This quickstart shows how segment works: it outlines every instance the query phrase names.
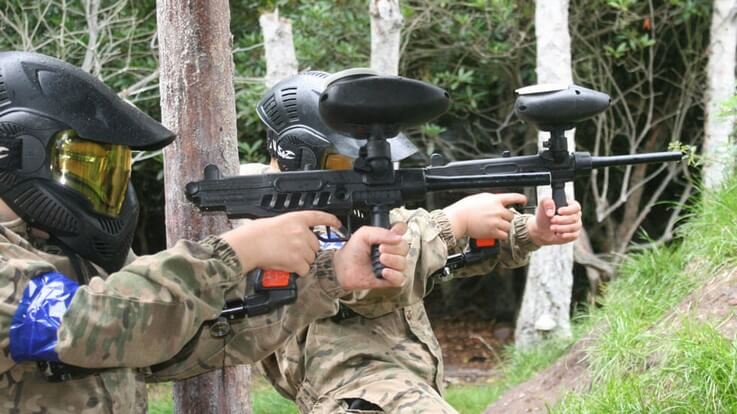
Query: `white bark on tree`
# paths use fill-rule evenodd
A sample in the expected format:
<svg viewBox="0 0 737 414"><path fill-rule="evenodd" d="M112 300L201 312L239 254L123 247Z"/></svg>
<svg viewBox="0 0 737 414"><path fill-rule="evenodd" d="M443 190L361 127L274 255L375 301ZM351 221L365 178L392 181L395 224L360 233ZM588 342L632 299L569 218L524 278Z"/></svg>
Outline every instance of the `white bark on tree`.
<svg viewBox="0 0 737 414"><path fill-rule="evenodd" d="M233 81L234 66L232 52L229 5L227 0L158 0L157 5L157 19L160 47L160 84L162 123L177 134L177 139L164 149L165 205L167 244L171 246L179 239L200 240L211 234L219 234L229 229L230 225L225 215L203 215L185 199L183 190L187 182L201 179L206 164L218 165L225 176L237 175L238 163L235 97ZM250 413L249 387L250 367L240 366L212 372L184 381L177 382L174 387L175 412L182 413ZM204 329L202 335L209 335L208 329Z"/></svg>
<svg viewBox="0 0 737 414"><path fill-rule="evenodd" d="M710 33L710 44L708 50L709 57L707 67L707 89L705 95L705 126L703 152L705 159L703 174L703 180L706 188L718 188L732 172L734 168L734 158L737 154L734 144L730 139L735 123L735 116L727 116L722 114L722 106L726 100L735 94L735 73L737 42L737 0L715 0L713 4L713 12Z"/></svg>
<svg viewBox="0 0 737 414"><path fill-rule="evenodd" d="M403 17L399 5L399 0L370 0L371 34L371 68L383 74L390 75L398 75L399 67L401 32L403 24Z"/></svg>
<svg viewBox="0 0 737 414"><path fill-rule="evenodd" d="M515 334L515 344L517 348L527 348L547 338L566 338L571 336L570 317L570 306L573 278L573 242L558 246L546 246L533 253L530 262L524 294ZM569 0L536 0L535 27L537 43L537 71L538 83L553 83L572 84L570 40L568 25ZM566 133L569 152L576 148L573 140L574 130ZM551 197L550 187L539 187L538 198ZM573 199L573 185L569 182L566 186L567 198ZM542 143L550 134L538 134L539 149L543 150Z"/></svg>
<svg viewBox="0 0 737 414"><path fill-rule="evenodd" d="M100 30L98 16L100 4L100 0L88 0L84 2L86 20L87 22L88 39L86 51L82 67L82 69L96 76L99 76L100 70L100 63L97 54L98 35Z"/></svg>
<svg viewBox="0 0 737 414"><path fill-rule="evenodd" d="M289 19L279 17L278 8L272 13L264 13L260 16L259 21L264 38L264 43L267 71L265 82L267 88L270 88L281 80L298 73L298 64L293 43L292 25Z"/></svg>

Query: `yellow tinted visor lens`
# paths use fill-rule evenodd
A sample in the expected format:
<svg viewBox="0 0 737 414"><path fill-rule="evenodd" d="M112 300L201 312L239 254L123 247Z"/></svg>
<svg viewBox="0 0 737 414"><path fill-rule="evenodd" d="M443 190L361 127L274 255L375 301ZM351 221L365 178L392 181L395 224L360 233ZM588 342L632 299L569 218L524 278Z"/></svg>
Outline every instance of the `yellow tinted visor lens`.
<svg viewBox="0 0 737 414"><path fill-rule="evenodd" d="M131 171L131 151L129 147L121 145L97 143L79 138L74 131L66 130L58 133L52 145L51 152L51 172L53 179L68 188L75 190L86 198L91 204L94 211L98 213L113 217L118 216L124 202Z"/></svg>
<svg viewBox="0 0 737 414"><path fill-rule="evenodd" d="M336 170L348 170L353 168L353 163L354 159L350 157L344 155L336 154L330 154L326 157L325 164L325 169Z"/></svg>

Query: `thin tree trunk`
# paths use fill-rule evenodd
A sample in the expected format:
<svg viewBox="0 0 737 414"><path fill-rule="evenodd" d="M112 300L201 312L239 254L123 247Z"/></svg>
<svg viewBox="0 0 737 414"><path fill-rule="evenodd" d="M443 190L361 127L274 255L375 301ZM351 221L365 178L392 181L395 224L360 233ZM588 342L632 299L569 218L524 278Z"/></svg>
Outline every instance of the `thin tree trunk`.
<svg viewBox="0 0 737 414"><path fill-rule="evenodd" d="M573 242L558 246L546 246L533 253L530 262L525 290L515 333L515 343L518 348L526 348L539 342L548 337L571 337L570 306L573 278ZM572 83L570 40L568 29L568 0L536 0L535 26L537 42L537 69L538 83ZM539 187L538 198L551 197L550 187ZM566 132L569 152L574 150L573 131ZM569 182L566 186L566 193L569 199L573 199L573 186ZM540 133L538 137L539 148L543 150L542 143L550 135Z"/></svg>
<svg viewBox="0 0 737 414"><path fill-rule="evenodd" d="M645 186L641 186L630 194L624 207L624 212L622 218L615 234L616 234L613 244L617 253L624 253L634 234L639 227L641 223L636 219L641 212L641 201L644 194L645 196ZM651 152L655 149L664 129L663 124L659 124L652 129L642 150L644 152ZM642 182L646 175L648 164L634 165L629 180L631 186L636 184Z"/></svg>
<svg viewBox="0 0 737 414"><path fill-rule="evenodd" d="M272 13L264 13L260 16L259 21L264 38L264 43L267 71L265 82L267 88L270 88L281 80L298 73L298 63L293 44L292 25L289 19L279 17L278 8Z"/></svg>
<svg viewBox="0 0 737 414"><path fill-rule="evenodd" d="M167 243L169 247L181 238L199 240L210 234L219 234L231 227L224 215L203 215L185 200L183 188L189 181L201 179L204 168L209 163L219 165L224 175L235 175L238 170L238 157L236 141L236 122L229 3L224 0L161 0L156 3L160 46L160 78L162 122L179 136L176 141L164 150ZM179 413L251 413L248 391L250 368L244 366L214 372L176 383L174 388L175 410Z"/></svg>
<svg viewBox="0 0 737 414"><path fill-rule="evenodd" d="M705 158L705 164L703 172L703 180L706 188L718 188L732 172L734 165L735 150L730 138L734 128L735 116L723 116L721 107L725 101L735 94L735 73L737 41L737 2L733 0L715 0L713 4L713 13L710 34L709 57L707 67L707 90L705 96L705 130L703 151Z"/></svg>
<svg viewBox="0 0 737 414"><path fill-rule="evenodd" d="M399 5L399 0L370 0L371 32L371 68L383 74L390 75L398 75L400 52L400 37L403 24L403 19Z"/></svg>

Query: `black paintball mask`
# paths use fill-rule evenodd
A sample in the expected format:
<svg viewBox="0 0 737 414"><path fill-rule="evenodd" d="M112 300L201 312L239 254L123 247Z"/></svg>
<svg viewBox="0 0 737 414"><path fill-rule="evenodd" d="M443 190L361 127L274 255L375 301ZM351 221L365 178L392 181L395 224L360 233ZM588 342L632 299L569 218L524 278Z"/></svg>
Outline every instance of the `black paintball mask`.
<svg viewBox="0 0 737 414"><path fill-rule="evenodd" d="M112 272L118 270L124 263L132 242L137 221L139 206L133 187L129 181L131 169L131 150L150 150L162 148L176 138L173 133L139 110L121 99L102 82L77 67L44 55L22 52L0 52L0 197L19 216L30 225L45 231L62 246Z"/></svg>
<svg viewBox="0 0 737 414"><path fill-rule="evenodd" d="M323 169L350 169L359 154L359 149L367 142L341 134L326 126L319 114L319 98L326 86L330 73L315 71L307 71L290 77L278 83L266 92L257 106L257 113L261 120L268 128L267 135L268 150L271 157L277 160L280 171L293 171ZM401 133L397 136L387 140L391 145L392 161L399 161L416 153L417 149L405 135Z"/></svg>

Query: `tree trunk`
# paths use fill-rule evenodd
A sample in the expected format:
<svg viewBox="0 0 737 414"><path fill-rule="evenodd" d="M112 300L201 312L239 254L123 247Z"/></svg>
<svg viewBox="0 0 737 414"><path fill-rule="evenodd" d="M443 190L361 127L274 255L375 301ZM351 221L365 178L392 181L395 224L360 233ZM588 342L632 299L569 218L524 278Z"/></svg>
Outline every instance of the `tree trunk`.
<svg viewBox="0 0 737 414"><path fill-rule="evenodd" d="M533 253L530 262L525 290L515 333L515 343L518 348L526 348L539 342L547 337L571 337L570 304L573 280L573 242L558 246L546 246ZM568 29L568 0L536 0L535 27L537 42L537 69L538 83L572 83L570 40ZM576 148L573 140L574 130L566 133L569 152ZM538 198L551 197L550 187L539 187ZM573 185L569 182L566 186L566 193L569 199L573 199ZM539 149L543 149L542 142L548 138L548 134L538 134Z"/></svg>
<svg viewBox="0 0 737 414"><path fill-rule="evenodd" d="M219 234L229 229L230 225L225 215L202 215L184 197L184 187L189 181L201 179L204 168L209 163L219 165L224 175L235 175L238 170L238 155L236 141L236 122L229 3L224 0L161 0L156 3L160 48L160 79L162 122L179 136L176 141L164 150L167 243L170 247L179 239L199 240L210 234ZM175 410L179 413L251 413L248 395L250 368L244 366L210 373L186 381L176 382L174 389Z"/></svg>
<svg viewBox="0 0 737 414"><path fill-rule="evenodd" d="M278 8L272 13L264 13L260 16L259 21L263 34L267 72L265 79L266 87L270 88L281 80L298 73L298 63L293 44L292 25L290 20L279 17Z"/></svg>
<svg viewBox="0 0 737 414"><path fill-rule="evenodd" d="M399 0L370 0L371 32L371 68L383 74L390 75L397 75L399 67L400 47L400 37L403 24L403 19L399 5Z"/></svg>
<svg viewBox="0 0 737 414"><path fill-rule="evenodd" d="M735 150L733 145L730 141L730 136L734 128L735 116L721 116L723 102L735 94L735 73L737 41L737 3L733 0L715 0L713 4L713 13L710 34L709 56L707 67L707 88L705 96L705 124L703 152L705 157L705 163L703 173L704 187L709 188L718 188L732 172L734 165Z"/></svg>

